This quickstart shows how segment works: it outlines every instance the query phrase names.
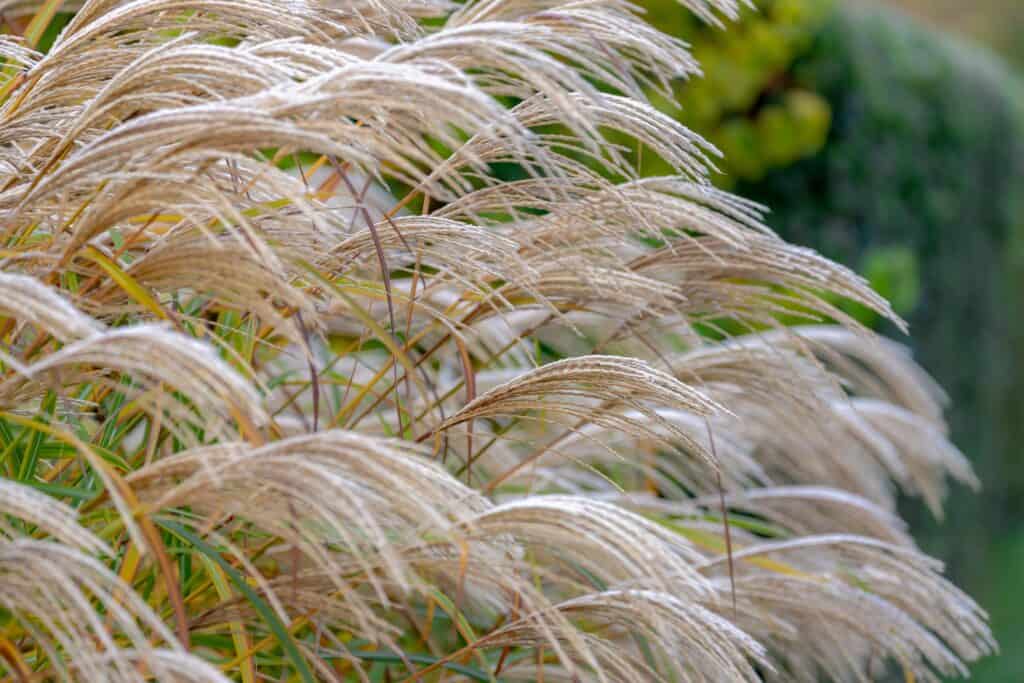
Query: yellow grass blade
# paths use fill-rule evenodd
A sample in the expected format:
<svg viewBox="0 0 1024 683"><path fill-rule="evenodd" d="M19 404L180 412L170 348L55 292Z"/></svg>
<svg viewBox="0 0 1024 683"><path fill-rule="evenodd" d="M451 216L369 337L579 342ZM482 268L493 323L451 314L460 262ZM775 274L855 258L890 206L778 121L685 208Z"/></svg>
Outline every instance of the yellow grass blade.
<svg viewBox="0 0 1024 683"><path fill-rule="evenodd" d="M30 47L36 47L53 19L64 3L64 0L46 0L35 15L25 31L24 35L25 43Z"/></svg>

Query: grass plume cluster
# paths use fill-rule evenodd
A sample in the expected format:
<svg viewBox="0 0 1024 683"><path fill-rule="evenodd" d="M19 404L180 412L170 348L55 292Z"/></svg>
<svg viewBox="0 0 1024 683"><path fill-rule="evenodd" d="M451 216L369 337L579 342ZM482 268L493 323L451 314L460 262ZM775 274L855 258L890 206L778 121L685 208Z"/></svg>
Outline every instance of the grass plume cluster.
<svg viewBox="0 0 1024 683"><path fill-rule="evenodd" d="M916 549L894 508L898 492L920 496L940 515L948 479L975 484L969 464L945 436L942 393L899 347L862 328L836 304L846 298L896 320L889 306L853 273L807 250L783 242L760 222L760 208L710 186L715 149L643 98L699 71L685 45L654 31L621 0L90 0L78 3L3 0L0 173L0 674L3 681L654 681L858 681L896 667L910 681L957 674L994 647L983 612ZM670 177L640 178L612 134L673 167ZM732 0L684 0L681 9L720 24L738 11ZM75 11L45 55L35 49L58 9Z"/></svg>

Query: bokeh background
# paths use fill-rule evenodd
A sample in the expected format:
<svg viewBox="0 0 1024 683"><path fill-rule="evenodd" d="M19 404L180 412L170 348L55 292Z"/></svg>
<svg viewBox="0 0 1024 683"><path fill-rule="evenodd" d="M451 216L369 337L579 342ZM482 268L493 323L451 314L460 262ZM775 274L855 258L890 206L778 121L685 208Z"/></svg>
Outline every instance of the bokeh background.
<svg viewBox="0 0 1024 683"><path fill-rule="evenodd" d="M951 489L944 521L908 501L905 512L923 549L947 561L949 574L988 609L1003 653L973 667L975 681L1006 683L1024 680L1024 316L1021 311L1024 271L1024 0L890 0L884 5L861 0L757 0L758 12L747 12L738 26L724 32L700 25L681 11L674 0L645 0L653 22L693 44L706 78L676 86L682 109L667 109L712 140L726 154L719 183L771 207L770 225L788 239L811 246L863 272L911 324L912 338L905 340L950 394L952 438L973 461L985 488L978 494L961 488ZM872 326L882 324L861 311L851 310ZM639 162L648 173L663 171L642 158Z"/></svg>

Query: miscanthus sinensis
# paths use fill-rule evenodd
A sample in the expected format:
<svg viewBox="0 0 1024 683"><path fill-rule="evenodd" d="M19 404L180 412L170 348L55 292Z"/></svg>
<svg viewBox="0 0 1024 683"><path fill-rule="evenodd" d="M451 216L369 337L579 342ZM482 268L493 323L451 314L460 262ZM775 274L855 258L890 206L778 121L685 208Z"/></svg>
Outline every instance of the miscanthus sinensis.
<svg viewBox="0 0 1024 683"><path fill-rule="evenodd" d="M853 301L896 320L888 305L847 269L780 239L760 222L760 208L709 185L716 150L644 99L699 70L685 45L648 27L630 4L619 0L34 0L3 0L0 185L0 672L3 681L761 681L866 680L891 667L909 680L935 681L994 648L982 611L918 551L894 509L898 493L920 496L939 514L948 478L975 484L969 465L945 435L942 393L899 347L857 326L838 302ZM675 176L640 179L622 141L669 163ZM721 24L737 11L734 0L684 0L680 9Z"/></svg>

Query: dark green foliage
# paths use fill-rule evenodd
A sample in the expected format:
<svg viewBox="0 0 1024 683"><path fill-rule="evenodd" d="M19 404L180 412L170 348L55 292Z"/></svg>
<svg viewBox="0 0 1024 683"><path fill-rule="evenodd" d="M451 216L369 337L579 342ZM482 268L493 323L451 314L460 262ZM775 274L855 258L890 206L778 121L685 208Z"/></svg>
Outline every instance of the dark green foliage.
<svg viewBox="0 0 1024 683"><path fill-rule="evenodd" d="M1007 69L981 52L924 29L892 12L844 6L837 10L807 54L793 68L792 79L806 89L823 94L832 108L832 127L826 147L817 156L773 172L760 182L740 184L739 192L772 207L771 225L789 240L812 246L868 275L880 287L897 285L914 293L908 316L918 357L948 391L954 403L951 418L954 441L972 458L986 489L980 498L953 492L946 524L919 535L926 549L950 560L952 571L984 604L1008 598L991 594L984 568L994 559L1001 539L1019 529L1024 515L1024 339L1020 294L1024 289L1024 128L1019 84ZM925 521L919 512L914 527Z"/></svg>

